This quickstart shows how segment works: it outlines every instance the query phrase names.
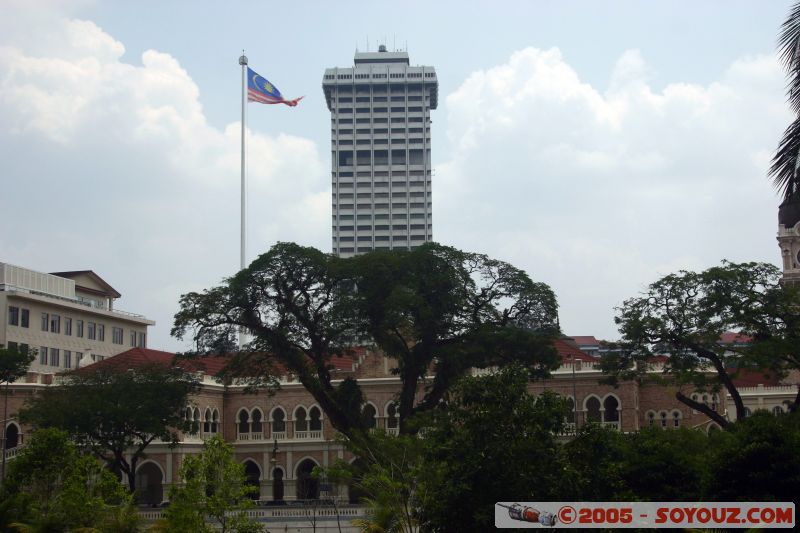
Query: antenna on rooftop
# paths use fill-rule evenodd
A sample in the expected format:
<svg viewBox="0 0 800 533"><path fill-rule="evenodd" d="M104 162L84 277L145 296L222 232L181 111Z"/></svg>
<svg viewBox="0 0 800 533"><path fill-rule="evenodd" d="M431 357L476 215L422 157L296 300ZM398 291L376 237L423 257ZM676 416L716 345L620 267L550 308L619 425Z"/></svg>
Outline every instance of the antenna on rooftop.
<svg viewBox="0 0 800 533"><path fill-rule="evenodd" d="M396 43L396 34L393 34L393 51L396 52L397 52Z"/></svg>

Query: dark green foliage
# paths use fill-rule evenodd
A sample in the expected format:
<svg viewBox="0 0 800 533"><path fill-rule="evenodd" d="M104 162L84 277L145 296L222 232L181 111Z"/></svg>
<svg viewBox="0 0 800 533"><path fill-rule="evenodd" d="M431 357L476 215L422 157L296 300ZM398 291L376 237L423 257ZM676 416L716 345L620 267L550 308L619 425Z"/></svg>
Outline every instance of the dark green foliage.
<svg viewBox="0 0 800 533"><path fill-rule="evenodd" d="M103 532L130 532L137 531L139 519L133 507L132 498L112 473L105 468L93 457L79 455L74 444L70 442L66 433L55 429L44 429L35 432L27 445L10 464L2 493L3 499L2 508L10 514L4 517L4 527L9 528L11 520L33 531L62 532L88 528Z"/></svg>
<svg viewBox="0 0 800 533"><path fill-rule="evenodd" d="M800 419L797 413L776 417L764 411L757 411L750 417L736 424L730 432L719 432L709 442L714 451L713 458L709 465L710 475L708 499L720 501L796 501L800 492Z"/></svg>
<svg viewBox="0 0 800 533"><path fill-rule="evenodd" d="M9 384L14 382L19 378L25 375L30 365L35 357L35 352L31 350L23 350L19 348L4 348L0 347L0 383Z"/></svg>
<svg viewBox="0 0 800 533"><path fill-rule="evenodd" d="M701 432L684 428L677 430L663 430L659 428L645 428L639 432L626 437L627 444L620 470L620 476L630 493L632 499L643 501L700 501L702 497L705 467L708 456L708 436Z"/></svg>
<svg viewBox="0 0 800 533"><path fill-rule="evenodd" d="M181 467L180 476L183 484L172 488L170 495L170 505L165 512L163 522L159 527L165 531L176 533L192 533L220 531L224 533L256 533L264 530L257 522L248 517L246 511L254 506L250 498L251 492L259 490L247 484L243 465L235 460L233 448L218 435L205 441L202 452L198 455L186 456Z"/></svg>
<svg viewBox="0 0 800 533"><path fill-rule="evenodd" d="M435 408L456 380L472 369L520 361L531 369L532 375L543 376L556 364L556 355L549 342L557 329L557 306L555 296L545 284L532 282L524 272L500 261L431 243L409 252L375 252L344 260L293 243L279 243L221 286L182 296L180 311L176 314L173 335L181 337L190 332L200 354L214 353L223 345L229 345L234 327L243 327L255 337L246 349L235 356L225 376L247 380L251 385L275 387L275 375L285 371L295 375L319 404L337 431L350 435L367 429L352 407L360 395L356 382L337 388L331 381L332 357L346 352L354 342L372 342L384 353L395 360L401 383L398 405L401 434L415 431L407 423L415 414ZM422 381L426 373L434 376L428 385Z"/></svg>
<svg viewBox="0 0 800 533"><path fill-rule="evenodd" d="M582 427L575 438L563 446L565 477L569 482L565 494L570 497L564 497L565 501L613 501L619 499L627 500L632 496L623 474L623 466L628 454L628 444L624 435L612 429L592 424Z"/></svg>
<svg viewBox="0 0 800 533"><path fill-rule="evenodd" d="M128 474L130 492L135 491L135 467L148 445L157 438L169 442L178 442L178 431L189 431L194 428L182 417L189 393L197 389L196 379L177 369L168 369L158 366L146 366L129 370L102 365L97 368L89 367L67 375L63 384L45 388L30 400L20 414L21 420L37 428L55 427L65 430L81 449L88 450L106 462L111 470Z"/></svg>
<svg viewBox="0 0 800 533"><path fill-rule="evenodd" d="M433 413L431 426L425 431L423 454L417 476L418 488L417 497L422 523L433 531L488 531L494 526L494 503L512 498L524 501L541 501L556 500L564 495L567 480L555 436L560 430L569 411L564 400L548 393L536 398L527 393L528 371L520 366L513 366L499 373L479 378L466 378L455 388L446 405Z"/></svg>

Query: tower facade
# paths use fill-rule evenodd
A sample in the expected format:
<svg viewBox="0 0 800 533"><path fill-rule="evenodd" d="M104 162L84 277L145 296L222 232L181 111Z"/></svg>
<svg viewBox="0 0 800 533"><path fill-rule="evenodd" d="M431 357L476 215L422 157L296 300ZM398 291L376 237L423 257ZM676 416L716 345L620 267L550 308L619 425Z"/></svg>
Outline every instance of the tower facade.
<svg viewBox="0 0 800 533"><path fill-rule="evenodd" d="M356 53L353 67L325 69L323 87L328 108L331 112L332 250L337 256L346 257L375 250L410 250L432 239L431 158L430 111L438 106L438 83L434 67L410 65L408 52L389 52L382 45L377 52Z"/></svg>
<svg viewBox="0 0 800 533"><path fill-rule="evenodd" d="M787 199L781 205L779 209L779 229L777 239L781 250L783 275L782 282L786 284L800 284L800 203L795 199Z"/></svg>

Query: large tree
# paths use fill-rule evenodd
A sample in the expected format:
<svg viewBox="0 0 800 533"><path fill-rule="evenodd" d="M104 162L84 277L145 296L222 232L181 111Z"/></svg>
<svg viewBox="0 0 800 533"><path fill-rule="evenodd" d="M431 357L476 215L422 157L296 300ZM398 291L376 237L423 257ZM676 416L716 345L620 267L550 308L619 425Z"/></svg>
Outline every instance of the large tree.
<svg viewBox="0 0 800 533"><path fill-rule="evenodd" d="M709 406L690 399L682 385L694 389L727 392L732 398L735 417L740 420L745 416L744 404L734 382L737 372L748 370L774 373L780 376L800 367L800 294L797 287L785 287L780 284L780 271L773 265L761 263L724 263L701 272L682 271L666 276L650 285L642 295L626 300L618 310L616 320L622 334L623 342L620 348L605 355L602 360L603 370L610 376L610 380L660 378L651 372L652 354L668 352L669 356L664 366L664 374L678 387L675 398L694 409L703 413L723 427L728 426L728 420ZM748 342L723 342L723 334L730 331L739 332ZM790 409L796 410L800 399L800 392Z"/></svg>
<svg viewBox="0 0 800 533"><path fill-rule="evenodd" d="M179 437L178 431L188 432L196 429L183 416L189 394L197 389L197 382L192 376L176 368L165 368L159 365L147 365L133 369L124 369L109 365L97 364L65 375L62 384L45 388L27 402L20 414L22 420L38 428L54 427L66 430L79 446L105 461L113 472L126 474L131 492L135 491L135 473L138 462L143 456L148 445L157 439L175 444Z"/></svg>
<svg viewBox="0 0 800 533"><path fill-rule="evenodd" d="M396 361L401 384L399 410L401 434L415 431L407 422L414 414L434 408L454 381L472 369L520 361L526 364L535 375L543 376L556 364L556 355L549 342L557 327L557 304L553 292L545 284L532 282L524 272L504 262L430 243L408 252L374 252L346 260L291 243L279 243L221 286L181 297L181 310L176 314L173 334L181 338L190 333L200 353L214 352L229 345L238 328L246 329L254 338L230 363L227 376L249 379L254 386L271 382L277 373L287 371L297 377L326 413L334 427L345 434L366 428L358 412L362 397L357 382L350 380L332 384L332 357L344 353L356 342L370 342ZM426 386L422 397L417 399L422 387ZM428 384L424 376L433 376Z"/></svg>

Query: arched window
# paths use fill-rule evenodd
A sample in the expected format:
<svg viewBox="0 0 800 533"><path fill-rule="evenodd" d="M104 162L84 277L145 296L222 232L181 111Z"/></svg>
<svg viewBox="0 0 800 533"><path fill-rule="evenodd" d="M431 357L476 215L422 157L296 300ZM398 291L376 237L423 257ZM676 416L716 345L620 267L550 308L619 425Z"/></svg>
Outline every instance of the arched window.
<svg viewBox="0 0 800 533"><path fill-rule="evenodd" d="M273 501L283 501L284 497L283 470L279 468L274 468L272 473L273 481Z"/></svg>
<svg viewBox="0 0 800 533"><path fill-rule="evenodd" d="M322 429L321 410L315 406L310 409L309 413L310 421L309 420L310 431L321 431Z"/></svg>
<svg viewBox="0 0 800 533"><path fill-rule="evenodd" d="M218 432L219 428L219 413L217 409L215 408L212 413L212 417L211 432L215 434Z"/></svg>
<svg viewBox="0 0 800 533"><path fill-rule="evenodd" d="M211 434L211 424L212 414L210 408L207 408L204 413L203 430L203 434Z"/></svg>
<svg viewBox="0 0 800 533"><path fill-rule="evenodd" d="M665 429L666 429L668 416L666 411L661 411L659 414L661 422L661 427Z"/></svg>
<svg viewBox="0 0 800 533"><path fill-rule="evenodd" d="M199 408L195 407L193 411L193 420L196 425L198 431L200 430L201 418L201 416Z"/></svg>
<svg viewBox="0 0 800 533"><path fill-rule="evenodd" d="M673 427L676 428L680 427L680 422L682 417L682 413L678 410L673 410L671 414L672 414L672 417Z"/></svg>
<svg viewBox="0 0 800 533"><path fill-rule="evenodd" d="M752 412L751 411L748 407L745 407L744 410L744 416L747 417L751 416Z"/></svg>
<svg viewBox="0 0 800 533"><path fill-rule="evenodd" d="M773 409L773 414L777 416L784 414L784 412L781 406L775 406Z"/></svg>
<svg viewBox="0 0 800 533"><path fill-rule="evenodd" d="M258 465L254 461L248 460L244 463L246 480L246 485L255 488L250 492L249 497L254 500L260 500L260 485L261 471Z"/></svg>
<svg viewBox="0 0 800 533"><path fill-rule="evenodd" d="M362 414L362 418L365 425L368 429L372 429L376 427L376 416L377 414L375 408L372 404L367 404L363 407Z"/></svg>
<svg viewBox="0 0 800 533"><path fill-rule="evenodd" d="M619 422L619 414L618 410L619 406L619 403L616 397L609 395L604 400L603 405L604 409L603 416L603 422Z"/></svg>
<svg viewBox="0 0 800 533"><path fill-rule="evenodd" d="M262 414L260 410L256 408L252 411L251 416L251 433L259 435L263 432L262 421Z"/></svg>
<svg viewBox="0 0 800 533"><path fill-rule="evenodd" d="M286 431L285 414L282 408L276 408L272 414L272 433L283 433Z"/></svg>
<svg viewBox="0 0 800 533"><path fill-rule="evenodd" d="M158 465L150 461L142 464L136 469L137 502L141 504L155 506L161 504L163 500L163 475L161 470Z"/></svg>
<svg viewBox="0 0 800 533"><path fill-rule="evenodd" d="M19 444L19 439L20 433L19 428L16 423L11 422L6 428L6 434L5 449L11 449L16 448Z"/></svg>
<svg viewBox="0 0 800 533"><path fill-rule="evenodd" d="M238 434L249 434L250 430L249 423L249 417L248 413L245 409L241 409L238 414Z"/></svg>
<svg viewBox="0 0 800 533"><path fill-rule="evenodd" d="M598 398L594 397L589 397L586 402L587 420L589 422L600 423L602 420L600 410L600 402Z"/></svg>
<svg viewBox="0 0 800 533"><path fill-rule="evenodd" d="M298 407L295 412L295 432L308 432L308 427L307 414L305 408L301 407Z"/></svg>
<svg viewBox="0 0 800 533"><path fill-rule="evenodd" d="M399 419L396 406L394 402L390 402L387 407L387 419L386 423L387 425L387 429L393 430L398 429L399 425Z"/></svg>
<svg viewBox="0 0 800 533"><path fill-rule="evenodd" d="M654 411L648 411L646 416L647 416L648 425L651 427L655 427L655 421L656 415Z"/></svg>
<svg viewBox="0 0 800 533"><path fill-rule="evenodd" d="M298 466L296 471L297 483L297 491L296 495L298 500L314 500L319 499L319 484L317 479L312 476L313 467L317 466L313 460L309 459L304 459Z"/></svg>

